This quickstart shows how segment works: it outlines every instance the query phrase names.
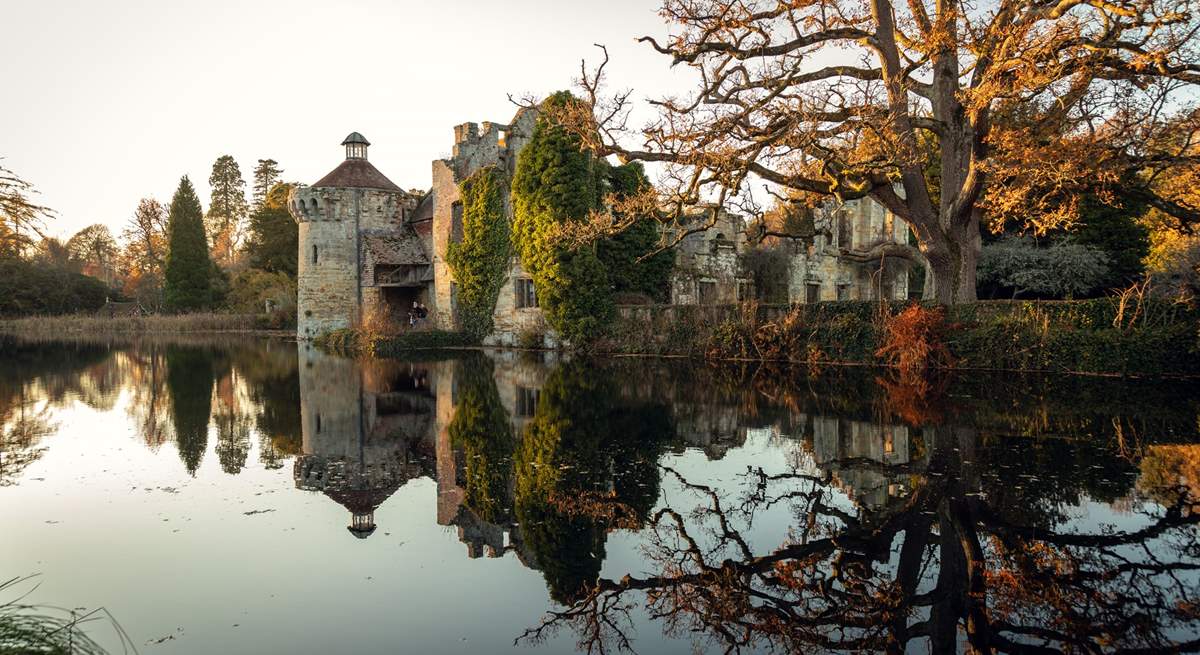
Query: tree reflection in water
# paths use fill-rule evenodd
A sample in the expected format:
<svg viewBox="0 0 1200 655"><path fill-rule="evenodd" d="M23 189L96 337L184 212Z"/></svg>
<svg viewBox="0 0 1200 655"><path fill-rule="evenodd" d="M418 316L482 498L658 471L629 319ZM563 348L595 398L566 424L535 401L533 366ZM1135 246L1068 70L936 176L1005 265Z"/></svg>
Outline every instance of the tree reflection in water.
<svg viewBox="0 0 1200 655"><path fill-rule="evenodd" d="M910 647L938 652L1180 652L1200 649L1200 544L1197 539L1200 505L1195 479L1198 446L1145 445L1136 489L1137 464L1119 455L1128 446L1115 439L1030 439L1013 449L1012 432L1025 428L1000 414L974 413L883 380L884 397L866 400L877 435L886 443L905 421L909 458L891 458L844 443L851 427L844 418L832 458L811 398L793 398L807 452L790 472L771 474L758 467L746 471L739 493L695 484L669 465L657 469L696 499L695 507L677 498L649 514L644 549L651 571L597 580L520 637L535 644L565 625L577 633L581 651L633 650L631 634L639 607L675 635L699 634L703 650L809 652L904 651ZM795 516L787 541L772 548L755 547L750 536L756 516L781 503ZM1090 500L1124 502L1122 527L1072 522L1062 509ZM1042 423L1043 437L1072 424L1079 428L1090 407ZM1141 426L1145 417L1112 418ZM855 408L842 405L840 416L853 415Z"/></svg>
<svg viewBox="0 0 1200 655"><path fill-rule="evenodd" d="M367 514L410 478L437 476L437 522L455 527L470 556L514 554L524 566L540 571L555 609L523 636L532 642L568 626L590 652L632 649L632 631L646 613L676 635L699 635L702 650L849 651L1165 652L1200 649L1200 546L1196 542L1200 471L1195 388L1082 379L973 375L920 387L842 370L816 376L777 370L679 367L656 363L576 362L555 365L476 353L457 361L359 363L297 352L291 344L145 341L133 344L8 346L0 373L0 484L7 484L39 456L42 438L55 430L53 409L76 401L107 411L124 392L133 430L150 448L174 441L187 472L198 471L213 427L217 463L200 474L235 475L251 460L257 431L259 461L273 469L297 455L293 477L300 488L320 488L340 502L357 493L362 536L375 519ZM753 464L736 482L703 483L688 462L737 458L751 431L770 434L770 450L795 456L786 470ZM625 530L644 546L646 568L601 576L612 532ZM319 464L352 464L381 474L338 477L345 468ZM761 538L784 516L788 537Z"/></svg>
<svg viewBox="0 0 1200 655"><path fill-rule="evenodd" d="M175 442L186 471L194 475L207 447L209 422L217 425L215 451L223 471L234 475L245 467L250 450L251 425L261 437L260 458L267 467L280 468L284 457L300 452L300 395L294 346L250 340L221 341L181 338L162 340L147 337L140 341L111 343L100 340L70 342L0 339L5 366L0 367L0 484L6 484L42 454L37 442L55 432L54 410L77 401L99 411L110 411L122 393L128 393L126 406L137 434L149 449L156 450L164 443Z"/></svg>

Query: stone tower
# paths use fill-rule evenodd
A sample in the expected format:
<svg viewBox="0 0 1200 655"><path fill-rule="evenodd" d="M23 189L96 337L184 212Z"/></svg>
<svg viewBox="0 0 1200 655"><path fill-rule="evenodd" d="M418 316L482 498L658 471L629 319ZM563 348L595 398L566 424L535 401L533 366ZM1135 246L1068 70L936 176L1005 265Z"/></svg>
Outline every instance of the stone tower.
<svg viewBox="0 0 1200 655"><path fill-rule="evenodd" d="M370 309L378 299L378 287L363 288L364 235L398 230L419 199L399 188L367 160L368 140L354 131L342 143L345 148L345 160L335 169L311 186L294 189L289 200L289 210L299 225L297 336L301 339L310 339L332 330L348 327L363 319L364 309Z"/></svg>

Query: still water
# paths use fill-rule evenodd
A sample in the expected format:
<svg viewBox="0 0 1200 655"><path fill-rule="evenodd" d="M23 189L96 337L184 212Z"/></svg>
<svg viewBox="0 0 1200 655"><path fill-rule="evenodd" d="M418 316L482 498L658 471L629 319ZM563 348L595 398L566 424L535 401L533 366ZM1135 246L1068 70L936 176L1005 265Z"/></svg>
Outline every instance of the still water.
<svg viewBox="0 0 1200 655"><path fill-rule="evenodd" d="M107 343L0 342L0 580L39 573L26 603L108 610L141 653L277 653L707 652L1016 651L1028 646L1074 651L1200 649L1200 394L1182 384L972 375L914 387L862 369L802 372L641 361L563 361L504 353L465 353L408 361L354 362L280 340ZM117 653L123 648L112 627L100 622L88 630Z"/></svg>

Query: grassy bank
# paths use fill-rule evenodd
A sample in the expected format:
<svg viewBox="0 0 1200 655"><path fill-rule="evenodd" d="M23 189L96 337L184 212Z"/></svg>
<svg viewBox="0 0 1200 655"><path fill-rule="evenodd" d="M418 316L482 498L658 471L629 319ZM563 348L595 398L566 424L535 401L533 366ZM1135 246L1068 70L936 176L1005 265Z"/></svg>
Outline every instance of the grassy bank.
<svg viewBox="0 0 1200 655"><path fill-rule="evenodd" d="M0 319L0 333L27 335L127 334L160 333L233 332L242 332L273 329L256 315L245 314L195 313L177 315L107 316L88 314L45 316L34 316Z"/></svg>
<svg viewBox="0 0 1200 655"><path fill-rule="evenodd" d="M791 306L667 306L623 307L610 335L597 343L597 351L618 354L676 355L717 360L783 361L816 364L896 365L902 358L935 367L1148 376L1200 376L1200 313L1196 309L1149 300L1133 305L1111 297L1093 300L1048 302L985 302L939 310L927 307L905 314L907 303L833 302Z"/></svg>

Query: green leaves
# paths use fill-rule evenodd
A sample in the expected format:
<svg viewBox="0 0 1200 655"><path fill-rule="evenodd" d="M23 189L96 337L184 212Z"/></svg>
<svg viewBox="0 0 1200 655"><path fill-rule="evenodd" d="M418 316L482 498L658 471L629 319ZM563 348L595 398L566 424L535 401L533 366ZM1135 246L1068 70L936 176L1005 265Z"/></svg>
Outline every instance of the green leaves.
<svg viewBox="0 0 1200 655"><path fill-rule="evenodd" d="M565 245L557 237L563 224L586 221L592 210L600 207L607 180L608 163L580 149L580 138L550 118L556 105L579 101L566 92L558 92L545 101L530 140L518 157L512 192L515 244L523 266L531 275L548 322L566 340L577 345L589 342L605 328L613 317L612 288L604 264L598 259L595 248L585 245Z"/></svg>
<svg viewBox="0 0 1200 655"><path fill-rule="evenodd" d="M184 175L172 201L168 218L168 252L165 277L164 299L167 309L173 311L188 311L206 308L212 303L212 265L209 255L203 220L203 212L198 198L188 178Z"/></svg>
<svg viewBox="0 0 1200 655"><path fill-rule="evenodd" d="M477 340L491 333L494 327L493 315L500 290L505 280L512 251L511 227L505 202L508 194L508 180L504 172L496 166L480 169L460 184L460 193L463 209L463 241L448 245L446 258L458 285L458 307L460 328Z"/></svg>

